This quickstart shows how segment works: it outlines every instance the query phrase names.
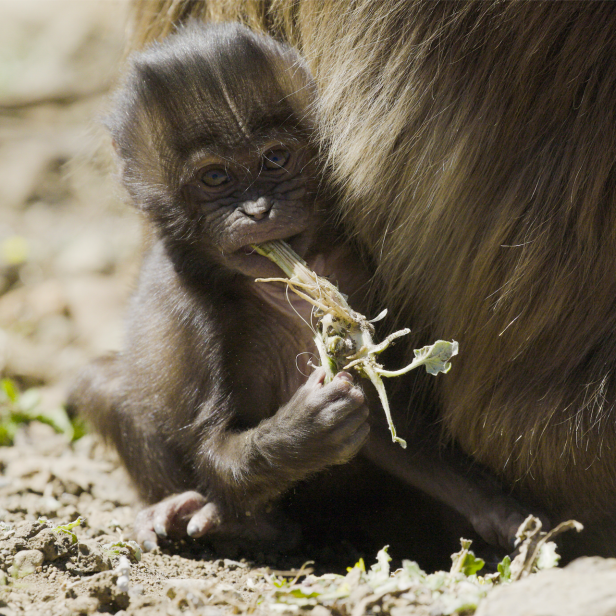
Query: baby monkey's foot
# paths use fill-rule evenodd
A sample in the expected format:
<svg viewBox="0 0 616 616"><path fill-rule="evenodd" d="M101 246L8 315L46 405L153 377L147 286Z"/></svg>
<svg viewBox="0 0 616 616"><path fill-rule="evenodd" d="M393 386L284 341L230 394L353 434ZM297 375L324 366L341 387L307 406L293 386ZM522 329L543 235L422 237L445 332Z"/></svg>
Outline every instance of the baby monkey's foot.
<svg viewBox="0 0 616 616"><path fill-rule="evenodd" d="M159 538L178 539L187 536L194 538L207 536L224 545L238 545L259 543L276 544L283 534L285 538L285 544L296 543L288 538L297 535L284 519L274 511L270 514L263 513L228 516L223 514L222 507L195 491L189 491L170 497L141 511L137 516L135 522L135 533L138 541L147 552L157 548Z"/></svg>
<svg viewBox="0 0 616 616"><path fill-rule="evenodd" d="M186 536L199 537L204 535L211 529L220 524L220 517L219 510L215 503L207 502L204 496L194 491L188 491L170 497L141 511L137 516L135 522L135 533L138 541L146 551L152 551L158 546L158 538L171 538L176 539Z"/></svg>

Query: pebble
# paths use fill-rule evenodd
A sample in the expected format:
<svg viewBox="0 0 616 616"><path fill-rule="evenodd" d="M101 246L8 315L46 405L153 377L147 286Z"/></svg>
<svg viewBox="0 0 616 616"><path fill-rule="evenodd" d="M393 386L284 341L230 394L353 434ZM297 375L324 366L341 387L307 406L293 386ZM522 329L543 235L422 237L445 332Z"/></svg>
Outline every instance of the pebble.
<svg viewBox="0 0 616 616"><path fill-rule="evenodd" d="M246 568L247 564L237 561L229 559L224 559L223 562L225 567L230 570L234 570L240 568Z"/></svg>
<svg viewBox="0 0 616 616"><path fill-rule="evenodd" d="M41 567L44 561L44 554L38 550L24 550L17 553L14 558L13 563L8 572L14 577L21 578L36 572L37 568Z"/></svg>
<svg viewBox="0 0 616 616"><path fill-rule="evenodd" d="M563 569L553 569L545 570L515 583L496 587L479 606L476 616L548 616L613 616L616 612L616 559L603 559L595 557L577 559Z"/></svg>

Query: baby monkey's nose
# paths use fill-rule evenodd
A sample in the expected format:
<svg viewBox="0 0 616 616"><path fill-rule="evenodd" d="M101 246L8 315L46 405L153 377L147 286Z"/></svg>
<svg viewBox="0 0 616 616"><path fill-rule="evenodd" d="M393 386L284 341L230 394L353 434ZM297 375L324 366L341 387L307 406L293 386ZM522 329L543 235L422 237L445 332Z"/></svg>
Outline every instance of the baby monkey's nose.
<svg viewBox="0 0 616 616"><path fill-rule="evenodd" d="M273 204L270 198L262 196L255 200L244 202L241 207L242 211L248 216L258 221L266 217L271 209Z"/></svg>

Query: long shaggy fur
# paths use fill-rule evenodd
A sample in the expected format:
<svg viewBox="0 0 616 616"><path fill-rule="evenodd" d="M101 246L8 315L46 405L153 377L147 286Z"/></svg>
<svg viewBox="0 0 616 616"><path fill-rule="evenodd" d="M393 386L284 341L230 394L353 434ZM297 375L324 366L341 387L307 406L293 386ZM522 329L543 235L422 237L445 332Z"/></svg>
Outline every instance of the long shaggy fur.
<svg viewBox="0 0 616 616"><path fill-rule="evenodd" d="M375 281L379 308L386 306L397 315L398 325L414 327L408 351L437 337L458 339L462 353L449 375L439 379L432 395L439 413L426 419L440 422L443 434L497 474L520 495L536 503L556 519L571 515L588 522L614 511L616 496L616 109L616 4L605 2L461 2L345 0L211 0L203 3L186 0L135 0L135 44L162 37L188 16L217 20L239 20L291 43L301 51L316 79L319 95L319 131L328 161L341 192L340 217L376 264ZM606 550L616 553L616 540Z"/></svg>

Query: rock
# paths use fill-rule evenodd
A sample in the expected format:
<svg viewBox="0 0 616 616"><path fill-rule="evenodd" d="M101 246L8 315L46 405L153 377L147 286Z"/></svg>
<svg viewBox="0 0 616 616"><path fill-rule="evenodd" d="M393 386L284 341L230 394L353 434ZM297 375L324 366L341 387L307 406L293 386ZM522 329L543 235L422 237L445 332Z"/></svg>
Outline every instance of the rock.
<svg viewBox="0 0 616 616"><path fill-rule="evenodd" d="M41 551L44 555L46 561L52 562L66 554L72 545L72 540L69 535L62 533L57 533L50 529L44 529L33 538L28 544L31 548Z"/></svg>
<svg viewBox="0 0 616 616"><path fill-rule="evenodd" d="M46 317L65 314L68 310L68 305L64 288L61 282L55 279L49 279L35 285L19 287L14 289L0 297L0 327L10 327L18 323L30 322L35 324Z"/></svg>
<svg viewBox="0 0 616 616"><path fill-rule="evenodd" d="M76 335L87 341L89 352L94 355L106 353L114 349L122 348L124 335L123 317L127 291L113 276L91 274L91 275L72 276L66 283L66 295L69 309L75 328Z"/></svg>
<svg viewBox="0 0 616 616"><path fill-rule="evenodd" d="M202 593L207 592L215 585L211 580L191 578L176 578L165 581L163 585L164 592L169 598L174 599L179 593L184 592Z"/></svg>
<svg viewBox="0 0 616 616"><path fill-rule="evenodd" d="M114 262L112 248L103 236L93 230L92 232L78 235L70 240L57 258L55 264L55 268L60 274L72 276L93 273L108 273L113 271Z"/></svg>
<svg viewBox="0 0 616 616"><path fill-rule="evenodd" d="M94 541L87 541L78 543L77 555L72 557L66 564L66 570L75 575L86 575L108 571L111 569L111 561L109 557L102 553L100 544Z"/></svg>
<svg viewBox="0 0 616 616"><path fill-rule="evenodd" d="M14 538L30 539L36 535L41 531L46 528L47 528L47 524L44 522L22 522L16 527L15 531Z"/></svg>
<svg viewBox="0 0 616 616"><path fill-rule="evenodd" d="M117 587L117 583L118 575L111 571L104 571L84 580L83 582L73 587L69 587L66 597L75 599L83 596L96 598L98 605L98 609L102 612L110 612L115 613L120 610L128 608L129 602L129 597L128 593L120 591Z"/></svg>
<svg viewBox="0 0 616 616"><path fill-rule="evenodd" d="M97 612L100 605L99 601L95 597L85 596L80 596L75 599L67 601L67 606L71 615L80 616L88 614L93 614Z"/></svg>
<svg viewBox="0 0 616 616"><path fill-rule="evenodd" d="M13 565L9 569L9 574L13 577L18 578L22 578L36 572L37 568L41 567L44 561L44 554L38 550L24 550L16 554L13 561Z"/></svg>
<svg viewBox="0 0 616 616"><path fill-rule="evenodd" d="M568 572L572 572L586 574L597 572L611 572L616 575L616 558L584 557L571 562L565 569Z"/></svg>
<svg viewBox="0 0 616 616"><path fill-rule="evenodd" d="M41 456L57 456L62 454L66 450L69 440L67 436L56 432L50 425L37 421L33 421L28 424L22 424L16 434L14 440L14 447L32 448ZM50 411L55 408L59 409L65 400L61 400L53 405L45 404L40 394L40 390L36 390L36 399L40 400L40 404L37 408L49 410L49 416L53 417L57 421L61 421L60 412L56 414ZM32 491L42 494L46 492L47 484L38 485ZM43 476L46 475L49 481L49 474L43 472ZM35 399L33 394L32 399Z"/></svg>
<svg viewBox="0 0 616 616"><path fill-rule="evenodd" d="M0 542L0 569L7 570L14 561L14 557L17 553L27 549L29 547L26 539L11 537Z"/></svg>
<svg viewBox="0 0 616 616"><path fill-rule="evenodd" d="M613 616L616 612L616 559L588 558L580 558L565 568L547 570L510 585L504 585L492 591L479 606L474 616L563 616Z"/></svg>
<svg viewBox="0 0 616 616"><path fill-rule="evenodd" d="M225 558L223 561L224 565L225 568L231 571L240 568L247 568L247 564L238 561Z"/></svg>

